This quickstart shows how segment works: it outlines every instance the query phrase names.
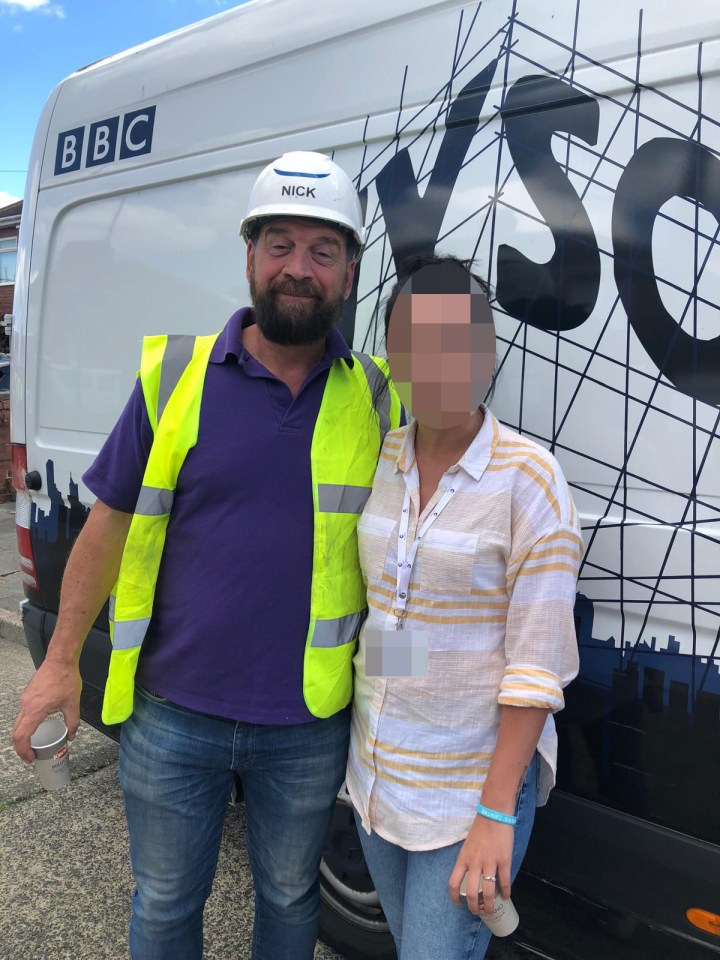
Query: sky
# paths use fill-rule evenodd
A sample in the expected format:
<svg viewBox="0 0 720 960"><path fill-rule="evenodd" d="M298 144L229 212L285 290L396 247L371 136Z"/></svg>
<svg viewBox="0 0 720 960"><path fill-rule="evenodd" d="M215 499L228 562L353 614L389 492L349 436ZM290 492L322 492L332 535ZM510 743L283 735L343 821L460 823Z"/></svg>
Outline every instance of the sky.
<svg viewBox="0 0 720 960"><path fill-rule="evenodd" d="M181 27L239 5L238 0L56 0L0 0L0 61L3 77L0 111L0 208L23 197L27 170L35 129L46 99L57 84L74 71L91 63Z"/></svg>

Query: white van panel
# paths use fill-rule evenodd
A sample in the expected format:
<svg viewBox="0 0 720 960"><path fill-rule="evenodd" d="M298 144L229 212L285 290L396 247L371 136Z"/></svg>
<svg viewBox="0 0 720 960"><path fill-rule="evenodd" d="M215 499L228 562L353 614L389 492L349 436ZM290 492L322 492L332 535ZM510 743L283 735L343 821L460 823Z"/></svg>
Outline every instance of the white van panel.
<svg viewBox="0 0 720 960"><path fill-rule="evenodd" d="M34 151L43 168L36 171L25 218L35 220L31 270L20 286L15 360L27 349L24 422L15 408L14 440L26 433L28 466L42 471L52 459L56 486L64 496L99 448L131 389L143 333L216 331L247 297L239 224L251 183L263 164L289 148L331 151L363 191L369 242L359 269L354 346L383 351L377 312L393 281L400 232L409 244L428 229L439 250L473 258L497 290L496 318L501 371L494 407L500 419L554 449L571 483L589 546L579 590L594 602L594 635L624 645L680 643L683 653L712 654L720 613L716 578L720 564L718 404L710 387L679 387L660 371L649 340L628 317L618 284L618 251L633 240L638 215L631 207L643 190L626 187L646 148L662 143L701 145L709 161L720 163L720 27L715 0L572 2L373 2L357 5L259 0L80 72L62 84L54 111L43 116ZM661 302L682 331L696 337L701 354L716 349L720 330L720 262L717 209L671 190L648 230L651 265ZM582 227L581 248L597 251L599 275L592 308L583 321L562 330L540 329L517 309L512 282L499 269L503 255L522 267L546 264L557 255L557 230L548 225L550 209L570 233ZM82 131L86 151L93 124L113 121L121 150L124 118L154 108L151 149L93 165L80 153L77 170L57 172L59 138L65 131ZM464 105L474 134L460 157L443 156L449 105ZM511 149L522 150L519 116L547 122L547 147L534 142L522 171ZM548 99L529 108L521 103L527 77L542 77ZM563 310L582 309L583 272L563 295ZM667 176L668 164L658 163L639 178L641 188ZM440 159L457 168L449 186L435 183ZM476 92L484 69L492 81L484 99Z"/></svg>
<svg viewBox="0 0 720 960"><path fill-rule="evenodd" d="M185 181L132 193L96 198L68 208L59 217L54 210L45 211L50 223L49 257L52 267L43 290L39 334L37 390L37 426L50 441L49 430L66 430L70 423L81 438L89 433L106 436L132 387L140 350L140 331L218 330L244 295L244 246L237 235L237 175L226 174L194 181ZM76 345L69 351L67 330L73 329ZM228 238L226 244L218 244L219 236Z"/></svg>

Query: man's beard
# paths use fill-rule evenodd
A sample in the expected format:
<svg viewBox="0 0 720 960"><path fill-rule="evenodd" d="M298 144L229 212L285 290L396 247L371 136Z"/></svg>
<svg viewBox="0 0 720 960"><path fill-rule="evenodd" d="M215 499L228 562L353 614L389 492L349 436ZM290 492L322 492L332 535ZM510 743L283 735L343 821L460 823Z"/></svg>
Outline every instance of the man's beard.
<svg viewBox="0 0 720 960"><path fill-rule="evenodd" d="M261 292L257 288L254 271L250 273L250 291L257 327L266 339L279 345L306 345L325 339L340 319L344 304L344 298L324 299L322 292L309 281L281 280ZM283 307L278 308L276 295L282 293L297 296L314 297L314 304L299 303L295 306L286 302Z"/></svg>

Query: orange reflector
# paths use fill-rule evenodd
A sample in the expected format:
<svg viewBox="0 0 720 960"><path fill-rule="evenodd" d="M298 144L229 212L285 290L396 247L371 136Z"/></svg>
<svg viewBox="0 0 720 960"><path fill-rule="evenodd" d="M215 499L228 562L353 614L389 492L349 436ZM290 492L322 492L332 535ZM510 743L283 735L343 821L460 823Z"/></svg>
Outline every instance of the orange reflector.
<svg viewBox="0 0 720 960"><path fill-rule="evenodd" d="M714 935L720 937L720 915L698 908L689 908L686 912L686 916L689 922L699 929L703 931Z"/></svg>

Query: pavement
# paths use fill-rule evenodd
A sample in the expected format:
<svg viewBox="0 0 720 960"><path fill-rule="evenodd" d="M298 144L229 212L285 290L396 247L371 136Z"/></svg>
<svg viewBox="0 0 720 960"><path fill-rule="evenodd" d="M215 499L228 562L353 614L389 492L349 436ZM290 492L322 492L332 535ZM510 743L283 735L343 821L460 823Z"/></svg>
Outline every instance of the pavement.
<svg viewBox="0 0 720 960"><path fill-rule="evenodd" d="M84 724L71 746L72 783L63 790L48 794L39 785L32 768L19 761L10 744L10 731L16 715L20 694L35 670L24 639L18 605L23 599L15 537L14 504L0 504L0 866L2 905L0 912L0 960L130 960L126 944L133 882L128 858L127 835L117 774L117 744ZM250 956L254 898L245 844L245 816L241 806L228 809L217 875L205 915L205 960L240 960ZM314 960L343 960L339 955L319 943Z"/></svg>
<svg viewBox="0 0 720 960"><path fill-rule="evenodd" d="M20 575L15 526L15 502L0 503L0 637L5 638L24 645L25 642L19 610L19 604L25 599Z"/></svg>

